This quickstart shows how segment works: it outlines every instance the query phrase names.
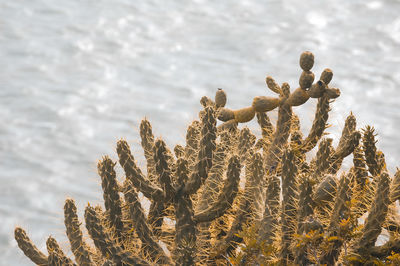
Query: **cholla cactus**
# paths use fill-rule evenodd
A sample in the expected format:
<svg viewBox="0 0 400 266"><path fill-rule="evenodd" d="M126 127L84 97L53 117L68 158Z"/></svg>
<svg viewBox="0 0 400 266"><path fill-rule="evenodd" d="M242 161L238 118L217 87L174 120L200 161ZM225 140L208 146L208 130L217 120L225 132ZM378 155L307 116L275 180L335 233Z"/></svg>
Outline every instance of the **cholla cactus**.
<svg viewBox="0 0 400 266"><path fill-rule="evenodd" d="M207 97L200 99L204 109L200 111L199 118L188 127L185 146L176 145L172 152L162 139L154 139L150 122L144 118L140 126L141 143L146 161L146 171L142 171L136 163L128 144L124 139L117 142L118 162L124 170L126 178L122 185L118 182L114 168L116 163L106 155L98 164L98 172L101 177L105 210L100 206L87 206L85 212L85 225L94 246L85 242L74 201L67 198L64 208L66 232L75 260L68 258L51 235L47 241L48 256L36 248L22 228L15 228L15 237L21 250L37 265L253 265L279 264L284 265L333 265L337 263L361 265L375 262L392 263L398 260L400 248L400 226L395 203L400 197L400 170L392 181L386 169L383 153L376 149L373 128L368 127L361 134L356 128L356 120L353 114L349 114L336 149L332 145L332 139L322 137L327 126L331 101L340 95L340 91L329 86L334 73L326 68L314 83L315 75L311 70L314 64L314 54L305 51L300 58L301 73L298 88L291 92L287 82L280 86L270 75L266 79L267 87L278 96L256 96L249 107L233 110L226 107L227 95L221 88L217 90L214 100ZM300 120L293 112L292 108L306 103L310 98L318 99L316 113L310 132L304 137L300 129ZM260 140L246 127L239 129L237 125L251 120L256 116L261 129ZM353 153L353 166L348 172L338 175L343 159ZM374 244L384 228L391 233L389 241L380 247ZM143 208L138 196L139 192L151 202L148 213ZM278 108L278 118L274 126L267 113ZM306 154L318 145L315 157L308 163ZM358 224L361 216L366 217L364 224ZM217 128L217 119L223 122Z"/></svg>

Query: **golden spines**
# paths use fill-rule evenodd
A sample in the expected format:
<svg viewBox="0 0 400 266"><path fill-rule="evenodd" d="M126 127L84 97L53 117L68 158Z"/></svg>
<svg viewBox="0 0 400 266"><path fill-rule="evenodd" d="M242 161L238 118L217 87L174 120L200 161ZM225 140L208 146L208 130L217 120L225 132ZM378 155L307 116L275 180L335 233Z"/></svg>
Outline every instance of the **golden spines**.
<svg viewBox="0 0 400 266"><path fill-rule="evenodd" d="M210 206L205 210L195 214L194 219L196 223L208 222L213 220L221 216L225 213L228 208L230 208L233 201L236 196L238 191L238 187L240 176L240 165L239 156L233 155L229 160L227 172L227 178L224 182L223 188L218 196L217 200Z"/></svg>
<svg viewBox="0 0 400 266"><path fill-rule="evenodd" d="M44 265L42 266L48 265L48 257L41 252L31 241L24 230L20 227L16 227L14 232L15 238L17 242L19 247L30 260L38 265Z"/></svg>
<svg viewBox="0 0 400 266"><path fill-rule="evenodd" d="M88 246L84 241L82 232L80 228L80 223L78 219L75 203L73 199L66 199L64 207L64 221L66 228L66 233L70 243L72 252L74 255L76 262L80 265L85 266L89 266L94 265L91 255L89 251Z"/></svg>
<svg viewBox="0 0 400 266"><path fill-rule="evenodd" d="M49 254L49 265L59 265L72 266L76 265L72 262L72 260L67 257L62 250L55 239L51 236L49 236L46 242L46 246ZM57 260L60 264L54 263L56 262L51 262L51 260Z"/></svg>
<svg viewBox="0 0 400 266"><path fill-rule="evenodd" d="M389 176L387 172L381 172L378 182L378 186L376 191L374 200L371 206L362 231L362 235L356 243L356 250L360 255L364 255L368 254L368 249L372 247L375 243L380 233L388 211L388 207L390 202L389 193L390 181Z"/></svg>

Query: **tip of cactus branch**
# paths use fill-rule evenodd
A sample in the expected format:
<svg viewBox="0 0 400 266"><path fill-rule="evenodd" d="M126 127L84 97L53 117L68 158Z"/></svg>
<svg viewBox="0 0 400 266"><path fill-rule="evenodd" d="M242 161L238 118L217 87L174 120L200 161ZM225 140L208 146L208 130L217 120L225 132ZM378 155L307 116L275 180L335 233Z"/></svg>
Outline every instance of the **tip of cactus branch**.
<svg viewBox="0 0 400 266"><path fill-rule="evenodd" d="M300 67L305 71L310 71L314 64L314 57L313 53L309 52L310 51L306 51L302 53L300 57Z"/></svg>

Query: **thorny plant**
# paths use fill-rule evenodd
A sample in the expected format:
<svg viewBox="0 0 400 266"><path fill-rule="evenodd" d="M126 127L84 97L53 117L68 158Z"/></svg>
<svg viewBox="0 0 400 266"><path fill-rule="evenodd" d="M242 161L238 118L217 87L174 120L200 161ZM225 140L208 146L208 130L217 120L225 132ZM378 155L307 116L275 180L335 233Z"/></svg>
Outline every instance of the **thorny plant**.
<svg viewBox="0 0 400 266"><path fill-rule="evenodd" d="M53 237L47 238L47 256L32 243L23 228L15 228L15 237L21 250L37 265L290 265L334 265L338 263L352 265L395 264L400 261L400 227L396 202L400 197L400 170L392 178L387 171L383 153L377 150L374 129L368 125L363 131L356 130L356 119L352 113L347 118L337 146L333 148L332 139L325 137L331 102L340 95L340 90L329 86L334 73L326 68L316 82L313 71L314 55L305 51L300 58L301 73L298 88L291 92L288 82L280 85L269 75L265 83L276 96L255 96L251 106L236 110L226 108L227 96L221 88L217 91L214 100L204 96L200 101L204 108L199 114L199 119L192 122L187 131L185 146L176 145L172 152L161 138L155 139L149 121L145 119L140 124L141 145L146 159L146 170L139 169L127 142L121 138L117 143L118 162L125 172L126 180L119 184L114 168L117 163L107 156L98 162L98 170L102 183L104 207L87 205L84 217L85 225L94 246L88 244L83 235L74 200L67 198L64 208L66 232L75 261L67 257ZM312 127L305 138L300 130L300 121L291 108L305 103L311 98L317 99L317 106ZM246 126L239 130L238 124L251 121L255 116L261 129L261 138L257 138ZM348 172L338 173L344 158L353 154L353 166ZM389 232L389 241L377 247L376 240L383 230ZM138 192L151 201L148 212L142 208ZM267 112L278 109L276 125L271 123ZM316 155L309 163L305 156L318 145ZM217 120L223 121L218 127Z"/></svg>

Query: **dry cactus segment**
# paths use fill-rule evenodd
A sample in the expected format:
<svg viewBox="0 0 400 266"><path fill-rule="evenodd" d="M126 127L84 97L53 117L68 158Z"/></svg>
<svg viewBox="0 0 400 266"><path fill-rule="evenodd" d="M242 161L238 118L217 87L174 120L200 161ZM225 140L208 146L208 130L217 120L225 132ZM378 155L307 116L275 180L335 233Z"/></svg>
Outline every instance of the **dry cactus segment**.
<svg viewBox="0 0 400 266"><path fill-rule="evenodd" d="M80 265L85 266L89 266L94 265L87 245L83 240L83 236L77 214L77 210L73 199L67 199L64 206L64 215L65 219L64 221L66 228L66 233L70 243L72 251L75 257L76 262Z"/></svg>
<svg viewBox="0 0 400 266"><path fill-rule="evenodd" d="M44 266L48 264L48 257L41 252L37 248L31 241L24 230L20 227L16 227L15 230L15 238L17 242L19 247L29 259L33 262L38 265L42 265Z"/></svg>

